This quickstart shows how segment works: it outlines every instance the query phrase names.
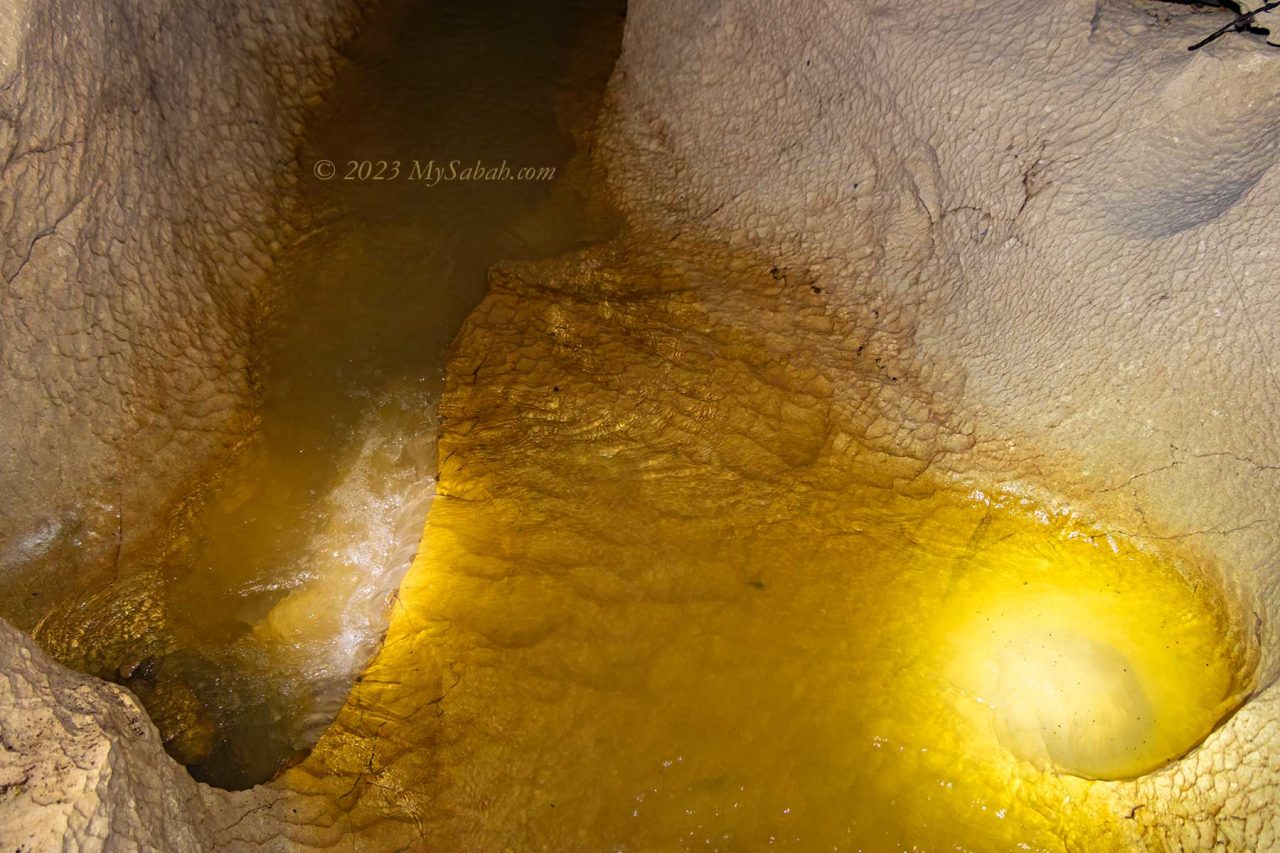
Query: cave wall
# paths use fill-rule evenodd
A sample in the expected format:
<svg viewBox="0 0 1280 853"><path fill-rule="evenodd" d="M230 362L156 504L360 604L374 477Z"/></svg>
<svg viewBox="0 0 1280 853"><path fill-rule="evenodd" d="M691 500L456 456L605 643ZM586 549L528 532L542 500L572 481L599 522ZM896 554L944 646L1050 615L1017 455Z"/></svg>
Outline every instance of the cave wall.
<svg viewBox="0 0 1280 853"><path fill-rule="evenodd" d="M30 638L0 620L0 724L5 748L0 751L0 833L9 848L25 852L74 848L81 850L201 850L231 840L217 830L235 820L220 817L230 803L243 802L246 810L253 807L254 793L228 794L198 784L164 752L158 733L136 698L126 690L68 670L53 662Z"/></svg>
<svg viewBox="0 0 1280 853"><path fill-rule="evenodd" d="M1275 170L1280 112L1280 51L1240 34L1193 53L1186 48L1225 22L1224 13L1144 0L1075 0L1016 8L991 0L777 4L761 0L633 0L600 148L612 193L634 230L698 253L700 244L759 254L778 278L812 285L837 317L873 313L893 345L875 356L891 401L900 376L922 384L954 407L904 407L872 430L938 472L1071 503L1119 534L1178 547L1237 594L1262 653L1260 693L1201 749L1157 775L1111 787L1155 848L1268 850L1280 841L1280 701L1273 685L1278 666L1280 499L1279 350L1280 264L1268 237L1280 206L1280 181Z"/></svg>
<svg viewBox="0 0 1280 853"><path fill-rule="evenodd" d="M339 49L374 3L322 0L277 3L254 0L63 0L57 3L6 3L0 10L0 412L0 481L7 499L0 508L0 614L28 629L41 613L113 578L162 528L167 510L213 469L254 424L253 336L275 301L268 275L274 258L299 224L290 218L296 152L307 111L316 105L338 70ZM58 667L28 638L0 623L0 835L19 849L180 850L234 848L243 816L259 810L260 791L228 794L198 784L164 752L154 727L128 691Z"/></svg>
<svg viewBox="0 0 1280 853"><path fill-rule="evenodd" d="M1280 192L1272 175L1280 56L1237 37L1192 55L1184 49L1218 19L1152 2L1073 0L1009 13L1008 3L956 0L915 8L892 2L848 4L631 0L622 61L614 75L599 163L636 235L762 255L779 276L801 279L838 315L877 310L892 332L874 369L909 371L951 405L884 418L887 439L954 476L1001 482L1077 501L1135 536L1176 540L1217 566L1257 612L1264 651L1264 691L1192 757L1138 783L1113 783L1156 849L1266 849L1280 840L1280 703L1268 685L1276 669L1276 433L1275 258L1264 241ZM58 595L52 571L78 587L144 543L160 520L146 510L177 498L252 424L251 320L272 301L261 282L287 201L293 146L307 102L322 90L352 16L337 3L66 2L46 7L14 3L0 13L0 217L5 221L0 306L1 479L11 498L0 512L0 607L20 620L39 610L26 599ZM344 829L326 810L298 815L298 801L258 792L225 799L193 784L166 756L125 693L61 669L2 625L3 706L29 719L21 749L6 749L0 767L0 826L28 826L38 760L46 781L61 772L46 735L62 726L79 754L102 758L68 796L92 795L30 831L37 850L71 828L83 848L188 847L283 846L281 822L305 822L337 839Z"/></svg>
<svg viewBox="0 0 1280 853"><path fill-rule="evenodd" d="M296 2L157 0L66 0L56 3L8 3L0 15L0 346L0 480L6 499L0 510L0 612L24 628L66 595L110 580L157 532L167 508L189 491L253 423L252 334L273 299L263 277L288 233L287 220L295 150L307 106L315 103L334 75L337 45L351 33L361 13L348 0L303 0Z"/></svg>

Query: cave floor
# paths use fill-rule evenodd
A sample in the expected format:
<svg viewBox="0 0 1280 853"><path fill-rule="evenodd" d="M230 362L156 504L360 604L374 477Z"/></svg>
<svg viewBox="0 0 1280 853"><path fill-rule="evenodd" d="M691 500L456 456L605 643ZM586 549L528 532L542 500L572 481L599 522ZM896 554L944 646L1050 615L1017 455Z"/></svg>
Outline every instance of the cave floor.
<svg viewBox="0 0 1280 853"><path fill-rule="evenodd" d="M613 246L553 261L501 267L452 350L441 407L440 478L420 554L402 586L385 646L310 759L273 785L312 823L299 837L323 845L326 831L356 832L379 846L425 843L432 849L992 849L1118 849L1128 842L1123 786L1079 776L1133 777L1190 748L1242 698L1250 664L1232 645L1227 605L1180 572L1175 556L1117 541L1071 514L1015 496L958 489L931 470L929 460L890 455L872 436L885 391L876 359L857 359L855 348L883 346L857 318L831 319L810 287L793 288L760 266L696 265Z"/></svg>
<svg viewBox="0 0 1280 853"><path fill-rule="evenodd" d="M214 479L174 509L164 541L146 559L123 567L112 584L48 614L34 634L63 664L124 684L142 699L170 751L197 779L226 788L244 788L266 781L305 754L332 719L386 630L387 603L412 559L432 495L437 407L448 343L487 290L487 269L501 259L549 256L573 247L593 233L569 162L598 103L621 36L622 4L552 0L524 4L395 0L385 4L346 52L349 62L308 128L298 171L299 201L283 258L268 284L253 375L261 391L256 433ZM552 168L554 180L474 181L424 178L456 160L460 171L478 162ZM332 176L316 164L335 163Z"/></svg>

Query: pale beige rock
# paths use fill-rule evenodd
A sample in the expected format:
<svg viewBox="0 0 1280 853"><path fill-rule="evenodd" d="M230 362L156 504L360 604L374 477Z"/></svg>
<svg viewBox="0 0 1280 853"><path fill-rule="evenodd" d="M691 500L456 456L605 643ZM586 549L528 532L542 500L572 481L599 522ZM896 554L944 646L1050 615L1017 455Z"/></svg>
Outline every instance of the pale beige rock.
<svg viewBox="0 0 1280 853"><path fill-rule="evenodd" d="M1263 694L1191 758L1127 790L1153 845L1179 849L1271 849L1280 843L1280 728L1274 679L1280 664L1280 575L1274 562L1280 531L1280 433L1270 413L1279 403L1280 259L1270 244L1280 202L1280 52L1253 38L1233 34L1194 54L1185 48L1227 20L1222 14L1143 0L1089 0L1023 5L981 0L839 3L635 1L630 4L623 56L613 81L604 159L615 196L636 228L698 241L725 242L817 279L835 312L855 313L877 305L897 320L907 365L961 411L960 441L941 446L933 429L902 436L944 470L998 477L1011 486L1057 493L1093 509L1121 532L1180 539L1217 564L1255 612L1263 644Z"/></svg>
<svg viewBox="0 0 1280 853"><path fill-rule="evenodd" d="M341 0L304 0L287 3L147 0L63 0L55 3L7 2L0 11L0 275L0 479L7 497L0 509L0 610L24 628L64 597L101 583L143 546L165 516L155 510L184 495L252 425L249 327L272 303L261 279L281 241L305 107L319 97L333 76L337 44L355 27L357 4Z"/></svg>
<svg viewBox="0 0 1280 853"><path fill-rule="evenodd" d="M166 506L187 492L252 424L249 327L271 305L262 277L281 245L303 116L333 78L339 45L353 30L365 4L336 0L267 3L254 0L68 0L40 3L0 3L0 466L0 611L29 629L36 615L102 582L164 522ZM128 693L53 665L26 637L0 622L0 840L22 850L196 850L234 847L240 828L252 825L257 793L224 797L196 783L164 753L151 724Z"/></svg>
<svg viewBox="0 0 1280 853"><path fill-rule="evenodd" d="M1087 0L1017 6L992 0L945 0L934 4L633 0L600 157L616 197L638 233L729 245L805 279L836 317L884 312L881 354L894 353L934 400L888 396L868 432L960 477L974 473L1073 499L1138 535L1179 538L1216 562L1258 613L1268 685L1280 666L1280 575L1275 569L1280 432L1267 414L1280 400L1276 374L1277 258L1268 243L1280 196L1274 169L1280 120L1280 55L1235 35L1193 55L1184 47L1218 24L1217 16L1141 0ZM231 5L165 18L152 5L67 3L0 20L0 61L19 26L83 38L75 44L33 44L18 81L1 95L0 146L14 154L0 177L5 216L2 404L19 415L0 432L4 483L48 471L39 488L9 496L0 525L5 547L49 554L51 568L77 537L89 543L96 566L121 530L117 485L159 501L236 434L234 414L243 406L243 283L264 265L272 247L258 244L288 132L230 122L229 90L250 92L252 111L275 117L276 84L235 89L242 69L222 34L281 39L305 79L311 45L328 44L325 5L284 22ZM423 756L380 751L355 700L321 745L336 757L307 763L274 788L226 798L195 785L168 759L127 693L55 667L19 635L0 625L0 835L36 849L86 849L234 849L241 846L331 845L351 838L334 802L413 787ZM1271 849L1280 843L1280 703L1269 688L1189 758L1139 782L1110 785L1152 849ZM134 22L161 47L122 54L107 87L84 57L119 59L106 45L132 44L120 21ZM422 696L397 684L368 695L408 716L423 713ZM234 273L199 290L196 256ZM153 323L176 329L154 353L137 344ZM415 838L416 801L386 837ZM332 797L287 795L310 774ZM87 430L91 414L111 412L102 430ZM135 286L100 293L99 283L117 279ZM394 809L404 791L368 807Z"/></svg>
<svg viewBox="0 0 1280 853"><path fill-rule="evenodd" d="M134 696L126 690L68 670L55 663L26 636L0 620L0 835L9 850L37 851L69 849L114 851L210 849L211 808L226 810L232 801L252 802L255 793L228 794L194 782L183 767L165 755L157 731Z"/></svg>

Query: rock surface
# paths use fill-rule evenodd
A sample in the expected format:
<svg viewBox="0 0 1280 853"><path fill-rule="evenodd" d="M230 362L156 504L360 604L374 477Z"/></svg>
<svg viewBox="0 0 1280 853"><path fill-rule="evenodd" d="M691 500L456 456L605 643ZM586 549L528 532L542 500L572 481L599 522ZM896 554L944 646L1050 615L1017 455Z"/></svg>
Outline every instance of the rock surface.
<svg viewBox="0 0 1280 853"><path fill-rule="evenodd" d="M271 295L261 279L287 234L281 230L304 113L332 80L338 44L356 25L355 5L344 0L305 0L288 3L65 0L57 3L8 2L0 13L0 368L0 479L9 498L0 510L0 610L25 629L58 601L109 578L165 519L154 510L184 496L253 422L250 326L270 309Z"/></svg>
<svg viewBox="0 0 1280 853"><path fill-rule="evenodd" d="M249 798L252 794L230 795L201 786L163 752L158 734L139 702L125 689L67 670L48 658L27 636L0 620L0 834L10 850L37 851L66 849L95 850L195 850L204 848L211 805L219 796Z"/></svg>
<svg viewBox="0 0 1280 853"><path fill-rule="evenodd" d="M1220 14L1141 0L1074 0L1012 10L1008 3L970 0L907 6L893 1L844 4L638 0L629 5L627 32L602 145L613 191L637 230L758 251L780 272L818 285L834 315L877 309L896 327L901 357L885 373L911 372L955 409L951 420L884 418L897 441L957 476L992 475L1028 490L1051 489L1129 533L1192 546L1254 610L1263 656L1259 696L1191 758L1135 786L1133 816L1157 848L1267 850L1280 843L1280 716L1274 682L1280 660L1280 573L1277 569L1280 432L1270 414L1280 402L1279 256L1268 246L1279 203L1280 54L1260 39L1231 36L1193 54L1185 48L1226 21Z"/></svg>
<svg viewBox="0 0 1280 853"><path fill-rule="evenodd" d="M1170 539L1203 556L1255 612L1263 659L1261 693L1189 758L1141 781L1099 784L1118 834L1147 849L1270 849L1280 842L1280 707L1272 683L1280 662L1280 575L1274 565L1280 434L1267 414L1280 400L1276 374L1277 258L1265 241L1280 202L1275 125L1280 122L1280 54L1232 37L1191 55L1184 47L1220 23L1215 16L1139 0L1074 0L1017 10L993 0L841 4L633 0L599 160L639 242L663 244L678 274L651 273L681 339L742 357L734 329L745 328L778 360L804 349L804 367L789 366L785 386L839 412L878 453L899 459L905 484L926 470L1065 497L1138 537ZM3 357L7 376L4 404L23 416L5 424L4 481L54 487L11 496L0 531L26 555L80 538L105 553L127 538L111 490L124 483L153 502L164 488L134 475L139 458L178 480L235 436L246 385L236 354L250 307L234 284L259 272L271 249L257 244L269 215L263 173L210 166L275 162L287 154L287 131L213 121L244 106L218 103L242 69L255 108L292 86L332 29L319 1L295 22L257 19L241 5L195 10L84 5L80 30L58 17L74 5L0 13L0 66L11 79L0 138L14 153L0 177L6 228ZM484 835L434 835L486 815L437 811L470 782L463 767L451 794L431 781L442 741L464 757L470 732L450 731L447 696L459 677L433 655L434 621L416 568L386 646L310 759L266 789L226 796L195 785L168 759L128 693L59 669L11 629L0 625L0 834L36 849L57 849L68 831L82 849L207 849L328 847L357 838L363 849L464 848ZM644 422L711 436L707 452L757 463L762 445L779 473L804 464L843 432L788 433L804 416L748 417L709 391L629 421L617 377L596 353L663 340L634 325L626 298L601 308L597 296L633 276L608 251L507 278L469 325L466 352L511 356L473 390L472 363L451 365L452 415L441 442L485 452L472 428L526 417L533 430L570 428L621 448ZM572 420L520 382L553 357L571 359L602 388ZM262 67L220 52L261 26L300 64ZM117 88L98 84L52 36L67 30L118 73ZM441 505L488 498L470 491L462 454L441 470ZM511 625L492 613L487 629L506 644L534 643L539 626ZM591 293L591 323L568 320L553 304L576 290ZM664 386L703 351L657 348ZM687 307L681 277L730 270ZM778 381L768 361L733 363L766 384ZM176 329L150 352L137 331L160 325ZM107 46L124 41L153 63L117 60ZM91 434L87 399L115 418ZM206 256L230 279L201 279ZM157 75L183 57L191 76ZM49 105L69 92L79 99L69 113ZM118 274L136 287L98 294ZM68 509L46 525L37 513L55 505Z"/></svg>
<svg viewBox="0 0 1280 853"><path fill-rule="evenodd" d="M0 226L0 478L7 497L0 511L0 611L28 630L38 615L102 584L165 523L164 507L186 494L253 425L250 327L269 311L273 297L263 277L285 240L297 146L306 113L334 78L338 48L371 5L329 0L282 3L65 0L57 3L6 2L0 10ZM227 796L198 785L165 754L149 721L127 691L65 671L9 625L0 622L0 838L23 849L200 850L234 845L240 811L256 809L254 794ZM209 810L229 809L227 819L208 822Z"/></svg>

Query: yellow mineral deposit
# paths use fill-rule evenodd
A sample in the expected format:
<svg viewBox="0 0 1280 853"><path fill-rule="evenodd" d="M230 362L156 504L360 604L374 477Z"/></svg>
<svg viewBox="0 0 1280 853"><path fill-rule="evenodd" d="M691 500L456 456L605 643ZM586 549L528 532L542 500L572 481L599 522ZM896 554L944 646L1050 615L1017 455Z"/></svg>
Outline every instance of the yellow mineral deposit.
<svg viewBox="0 0 1280 853"><path fill-rule="evenodd" d="M1234 651L1223 603L1158 555L1085 535L1065 516L1042 523L1016 502L990 504L943 490L923 502L850 485L839 494L760 494L760 508L723 519L695 487L652 489L642 468L600 462L576 512L527 492L474 505L445 499L434 508L426 553L402 595L431 638L420 638L457 678L442 701L446 745L438 753L447 836L579 842L591 849L668 849L674 842L713 849L760 849L771 844L799 849L960 849L1058 849L1056 839L1090 831L1106 839L1106 808L1081 777L1116 778L1151 770L1193 748L1243 697L1249 662Z"/></svg>
<svg viewBox="0 0 1280 853"><path fill-rule="evenodd" d="M558 255L579 241L586 209L562 181L553 187L307 183L313 210L340 209L348 220L299 242L277 275L301 300L276 342L260 410L263 432L177 521L163 553L84 605L46 619L35 634L65 662L124 683L142 697L173 753L202 780L243 788L275 776L273 813L300 841L331 849L548 850L1117 850L1133 840L1114 781L1145 775L1194 749L1254 688L1254 627L1194 553L1156 547L998 477L985 482L930 375L912 375L910 316L885 306L883 281L834 307L804 274L714 247L617 242L548 261L490 267L504 257ZM567 169L573 141L552 115L573 102L563 91L603 89L622 18L572 20L577 46L532 10L499 25L457 5L365 36L308 142L308 158L487 156ZM506 46L471 72L475 42ZM371 61L393 48L399 65Z"/></svg>
<svg viewBox="0 0 1280 853"><path fill-rule="evenodd" d="M1045 770L1056 770L1089 778L1112 779L1138 776L1182 755L1243 699L1242 664L1227 641L1229 625L1220 600L1182 576L1176 567L1150 554L1089 543L1082 538L1048 546L1024 535L1020 548L1016 536L978 557L972 571L957 582L955 594L942 619L950 662L949 677L960 691L963 713L1017 756Z"/></svg>
<svg viewBox="0 0 1280 853"><path fill-rule="evenodd" d="M694 297L676 288L579 301L497 277L497 292L472 317L457 346L442 407L441 478L420 555L403 584L387 645L310 761L284 779L297 790L367 791L342 801L355 825L375 825L390 802L419 817L423 834L448 849L1005 850L1121 849L1127 809L1104 781L1148 772L1194 748L1250 691L1256 652L1236 608L1189 554L1166 552L1108 532L1027 497L956 488L842 437L841 415L803 392L821 388L804 357L760 371L769 338L738 334L705 313L714 285ZM758 411L787 411L785 430L750 415ZM777 456L800 447L811 451L800 466ZM650 349L670 354L661 364L639 355Z"/></svg>

